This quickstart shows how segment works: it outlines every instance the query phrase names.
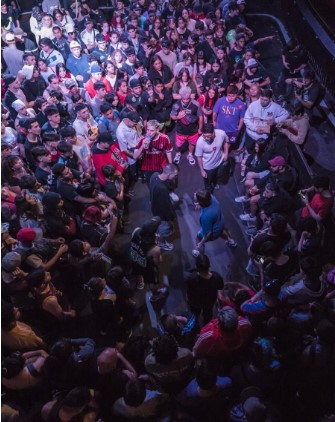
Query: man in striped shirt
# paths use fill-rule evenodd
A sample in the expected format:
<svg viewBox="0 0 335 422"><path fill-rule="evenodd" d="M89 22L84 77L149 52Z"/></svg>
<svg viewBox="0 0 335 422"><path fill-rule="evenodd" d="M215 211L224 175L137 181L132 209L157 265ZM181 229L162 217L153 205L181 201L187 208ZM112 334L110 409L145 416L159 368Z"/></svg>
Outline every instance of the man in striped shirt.
<svg viewBox="0 0 335 422"><path fill-rule="evenodd" d="M152 174L156 172L161 172L167 163L172 163L172 150L173 148L168 136L158 131L159 123L157 120L149 120L147 123L147 130L145 135L141 137L134 151L133 158L136 159L142 158L141 170L145 175L147 183L149 184Z"/></svg>
<svg viewBox="0 0 335 422"><path fill-rule="evenodd" d="M224 306L218 313L218 318L213 320L203 327L193 349L193 355L197 358L204 358L225 359L227 362L239 356L241 351L245 348L252 335L252 327L250 322L244 318L239 316L234 309L228 306Z"/></svg>

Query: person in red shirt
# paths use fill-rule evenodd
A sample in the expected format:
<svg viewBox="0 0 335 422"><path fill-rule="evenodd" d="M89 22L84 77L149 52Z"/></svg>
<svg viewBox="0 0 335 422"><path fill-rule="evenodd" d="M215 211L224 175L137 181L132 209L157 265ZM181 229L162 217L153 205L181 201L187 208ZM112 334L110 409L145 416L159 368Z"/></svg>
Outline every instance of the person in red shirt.
<svg viewBox="0 0 335 422"><path fill-rule="evenodd" d="M127 95L131 93L131 91L128 87L127 82L126 80L121 79L117 81L116 92L117 95L122 106L125 106L125 102Z"/></svg>
<svg viewBox="0 0 335 422"><path fill-rule="evenodd" d="M105 179L102 173L102 167L105 165L113 165L117 171L123 174L128 167L127 155L123 152L121 152L120 148L117 142L113 140L112 136L107 132L99 135L96 143L94 143L91 150L92 154L92 159L99 183L104 187Z"/></svg>
<svg viewBox="0 0 335 422"><path fill-rule="evenodd" d="M330 214L332 210L334 203L334 196L330 189L330 181L328 176L319 175L315 175L312 180L312 186L309 188L301 191L302 196L302 200L305 205L301 213L301 217L306 217L310 216L318 222L325 220ZM312 199L310 201L310 194L312 195Z"/></svg>
<svg viewBox="0 0 335 422"><path fill-rule="evenodd" d="M203 327L193 349L193 355L197 358L209 358L229 360L236 357L246 346L252 334L252 328L251 324L247 319L240 317L234 309L228 306L224 306L218 313L218 318L213 320Z"/></svg>
<svg viewBox="0 0 335 422"><path fill-rule="evenodd" d="M84 84L84 87L88 93L91 99L93 99L94 98L96 94L96 90L94 88L94 83L99 82L97 81L104 83L104 84L106 88L106 92L111 92L112 90L111 86L109 82L106 78L102 77L102 70L99 65L94 64L91 68L91 76L89 80Z"/></svg>
<svg viewBox="0 0 335 422"><path fill-rule="evenodd" d="M162 171L166 164L172 163L172 151L173 147L168 136L160 132L159 131L159 122L156 120L149 120L147 123L147 130L145 135L140 138L133 154L133 158L137 160L142 156L141 171L144 172L148 184L153 173Z"/></svg>

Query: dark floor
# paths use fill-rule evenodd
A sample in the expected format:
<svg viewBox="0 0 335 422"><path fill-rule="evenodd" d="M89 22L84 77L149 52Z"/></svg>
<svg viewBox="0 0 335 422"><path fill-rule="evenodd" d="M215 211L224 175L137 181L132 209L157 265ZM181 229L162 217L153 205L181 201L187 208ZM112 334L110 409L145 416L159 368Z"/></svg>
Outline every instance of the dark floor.
<svg viewBox="0 0 335 422"><path fill-rule="evenodd" d="M166 305L162 312L180 313L186 310L185 296L183 283L185 275L195 264L191 252L195 245L195 237L199 227L199 211L194 210L193 194L196 189L203 186L202 178L198 166L190 166L185 155L181 158L177 192L181 202L176 206L177 216L174 235L171 239L174 245L174 250L170 252L163 251L163 260L160 273L162 283L169 286L170 294L167 300ZM211 262L211 269L219 272L226 279L238 281L243 281L245 277L244 268L247 262L246 245L246 238L244 233L245 225L239 221L239 214L243 211L241 205L234 202L234 198L238 195L237 185L233 176L226 185L215 191L215 195L221 203L226 223L239 245L236 249L229 249L222 238L206 244L206 253L209 257ZM139 226L147 219L151 217L150 205L147 185L138 181L135 188L136 196L132 200L130 206L130 214L133 227ZM148 302L149 293L141 292L136 292L136 299L140 307L146 300L152 327L156 326L156 318L151 306ZM118 237L117 241L122 248L129 240L129 236L124 235ZM142 325L146 333L147 319L146 317ZM239 178L239 171L236 169L236 177Z"/></svg>
<svg viewBox="0 0 335 422"><path fill-rule="evenodd" d="M194 261L191 252L195 245L195 236L199 226L199 213L195 211L192 198L195 190L203 185L198 165L190 166L185 153L181 159L177 193L181 199L177 207L177 220L176 229L172 239L175 249L171 252L163 252L163 261L161 267L161 282L169 287L170 293L162 313L168 312L179 313L186 310L184 282L185 273L193 267ZM212 269L217 271L227 280L239 281L244 282L247 276L244 271L247 261L247 250L248 240L245 234L246 224L239 221L239 215L243 210L241 205L234 202L234 197L239 195L238 189L242 188L236 181L240 178L237 164L234 176L230 178L228 184L215 191L215 195L220 201L227 226L238 243L238 247L232 250L226 247L224 240L220 239L206 245L206 253L210 259ZM334 129L326 121L311 128L310 134L305 146L305 151L313 171L326 173L335 178L335 154ZM272 34L277 35L273 40L264 42L258 46L261 53L260 61L269 73L272 83L276 82L281 66L281 54L282 44L278 30L271 22L255 19L252 25L255 39ZM138 181L135 188L136 196L131 201L130 205L131 217L133 228L142 224L146 219L151 217L150 205L147 186ZM156 316L149 302L149 293L144 291L138 291L135 296L139 306L147 309L143 322L135 331L150 334L156 325ZM124 248L129 241L130 236L123 235L116 240L120 248ZM171 136L172 142L175 137Z"/></svg>

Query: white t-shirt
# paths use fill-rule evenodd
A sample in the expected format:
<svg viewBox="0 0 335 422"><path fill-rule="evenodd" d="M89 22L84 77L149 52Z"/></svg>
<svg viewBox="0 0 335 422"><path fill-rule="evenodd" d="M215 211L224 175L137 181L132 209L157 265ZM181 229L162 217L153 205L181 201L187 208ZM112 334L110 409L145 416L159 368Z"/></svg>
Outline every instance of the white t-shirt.
<svg viewBox="0 0 335 422"><path fill-rule="evenodd" d="M212 143L206 141L203 136L200 136L197 142L195 152L195 157L202 157L204 170L212 170L216 168L221 164L224 159L223 145L225 141L228 141L228 137L224 131L219 129L214 129L215 137Z"/></svg>
<svg viewBox="0 0 335 422"><path fill-rule="evenodd" d="M121 151L130 150L134 150L134 149L138 143L138 141L140 137L140 135L136 129L130 128L122 121L118 126L116 133L116 137L120 147ZM129 157L128 156L128 161L131 166L133 164L137 161L133 159Z"/></svg>
<svg viewBox="0 0 335 422"><path fill-rule="evenodd" d="M89 171L92 169L92 165L91 152L87 142L85 138L79 135L77 135L77 143L71 146L73 146L73 150L77 155L83 167L84 172L85 171Z"/></svg>

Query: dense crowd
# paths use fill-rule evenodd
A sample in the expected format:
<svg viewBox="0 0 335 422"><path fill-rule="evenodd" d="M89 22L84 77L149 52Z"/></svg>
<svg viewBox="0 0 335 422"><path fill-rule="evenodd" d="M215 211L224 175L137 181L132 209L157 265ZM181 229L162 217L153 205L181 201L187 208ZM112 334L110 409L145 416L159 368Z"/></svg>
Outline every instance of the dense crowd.
<svg viewBox="0 0 335 422"><path fill-rule="evenodd" d="M1 0L2 61L1 144L1 252L2 420L7 421L84 422L124 420L183 421L309 421L330 420L335 411L335 259L331 227L334 197L328 176L314 174L310 186L301 186L298 172L290 160L290 142L303 147L314 111L323 94L303 47L293 38L282 49L282 69L277 81L272 80L262 62L260 44L272 42L272 34L256 39L245 14L246 1L116 0L103 12L97 0L85 0L71 4L66 0L44 0L33 8L25 31L17 1ZM185 287L187 307L182 315L162 313L169 292L160 273L164 254L172 251L178 196L178 174L186 174L196 164L203 180L203 188L195 190L193 197L200 224L192 253L196 265L182 282ZM244 279L230 282L210 268L210 255L205 253L206 243L223 237L228 248L246 248L249 259ZM248 247L237 243L223 218L222 207L214 192L240 170L242 194L234 199L245 208L240 216L250 240ZM130 204L138 192L139 180L145 185L153 216L135 228ZM140 291L148 292L147 308L158 317L154 333L142 326L147 310L136 301ZM117 238L126 238L127 249L119 248Z"/></svg>

